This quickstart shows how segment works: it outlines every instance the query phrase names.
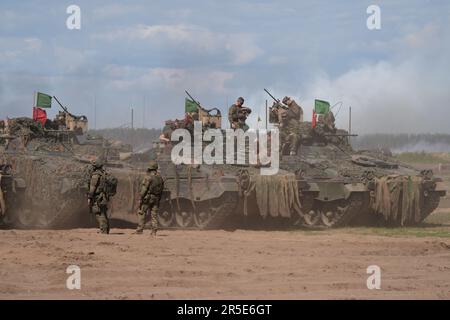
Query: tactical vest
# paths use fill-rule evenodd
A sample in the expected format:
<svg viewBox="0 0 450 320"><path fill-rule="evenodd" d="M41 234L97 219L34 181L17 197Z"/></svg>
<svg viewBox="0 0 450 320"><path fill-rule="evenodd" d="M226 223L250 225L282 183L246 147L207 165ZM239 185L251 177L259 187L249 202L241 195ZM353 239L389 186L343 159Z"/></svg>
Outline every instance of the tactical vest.
<svg viewBox="0 0 450 320"><path fill-rule="evenodd" d="M109 197L113 196L116 194L118 181L117 178L109 174L105 171L94 171L93 175L94 174L100 175L99 180L96 189L95 194L99 194L103 193Z"/></svg>
<svg viewBox="0 0 450 320"><path fill-rule="evenodd" d="M162 178L159 174L156 174L152 176L152 182L150 186L149 187L148 193L151 194L158 196L161 196L162 193L164 188L164 182Z"/></svg>

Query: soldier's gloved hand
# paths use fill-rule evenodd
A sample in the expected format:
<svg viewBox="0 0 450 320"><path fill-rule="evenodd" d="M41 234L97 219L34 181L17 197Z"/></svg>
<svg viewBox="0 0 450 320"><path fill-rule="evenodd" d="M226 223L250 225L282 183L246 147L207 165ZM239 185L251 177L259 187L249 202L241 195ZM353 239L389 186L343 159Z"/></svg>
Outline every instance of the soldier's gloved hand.
<svg viewBox="0 0 450 320"><path fill-rule="evenodd" d="M92 200L91 198L88 198L88 205L91 206Z"/></svg>

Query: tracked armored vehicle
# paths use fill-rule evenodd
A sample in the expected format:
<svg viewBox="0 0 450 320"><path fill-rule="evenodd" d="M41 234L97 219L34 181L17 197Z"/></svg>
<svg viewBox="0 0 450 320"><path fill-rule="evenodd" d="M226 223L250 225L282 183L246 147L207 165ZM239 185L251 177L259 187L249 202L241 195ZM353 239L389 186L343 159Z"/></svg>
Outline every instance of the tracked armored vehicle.
<svg viewBox="0 0 450 320"><path fill-rule="evenodd" d="M319 125L314 129L312 122L300 122L297 134L300 138L296 154L289 156L281 145L280 169L277 174L270 176L260 176L259 166L251 165L202 164L196 165L173 165L167 145L162 148L157 157L163 175L166 179L166 195L161 203L162 207L159 218L162 226L180 228L213 228L222 227L231 222L239 226L249 223L253 225L310 227L330 228L350 225L391 226L404 226L417 225L436 209L441 197L445 195L445 190L441 180L433 175L432 171L421 171L380 152L354 151L349 142L350 135L344 130L325 130ZM199 119L208 118L208 114L201 111Z"/></svg>
<svg viewBox="0 0 450 320"><path fill-rule="evenodd" d="M157 147L153 151L165 181L165 188L160 206L159 221L162 228L198 229L221 228L229 226L246 227L335 227L355 224L374 225L413 225L421 222L438 206L440 197L446 194L441 182L431 171L421 171L399 162L384 154L365 151L354 151L348 141L349 137L345 131L319 132L313 129L311 122L301 122L299 130L300 141L296 154L292 155L285 154L282 145L280 159L280 170L274 175L261 175L260 171L264 166L260 164L174 164L171 157L172 143L156 143ZM107 169L119 179L117 193L113 198L109 212L111 220L135 224L140 182L145 171L145 163L123 161L122 154L129 154L130 148L115 148L105 139L86 136L87 118L75 117L68 113L65 118L71 121L71 130L68 123L63 129L46 129L39 126L31 119L21 118L11 121L12 130L0 137L7 140L8 149L3 151L3 157L24 180L25 190L25 205L9 216L10 225L15 227L36 228L53 228L76 227L93 224L85 198L88 166L91 160L100 157L107 160ZM220 128L221 118L220 112L216 109L216 114L199 106L197 117L203 128L214 128L225 135L225 130ZM246 159L257 151L246 148L244 155Z"/></svg>
<svg viewBox="0 0 450 320"><path fill-rule="evenodd" d="M42 227L43 228L73 226L79 226L81 222L82 212L84 208L83 177L84 165L74 159L71 146L75 143L77 134L73 130L66 128L60 130L53 128L47 129L40 123L30 118L21 118L9 119L6 136L8 140L0 145L3 161L11 165L13 172L23 179L26 186L20 205L16 202L10 206L11 210L7 214L8 225L13 227L26 228ZM67 120L72 124L76 123L76 118L68 114ZM77 123L81 125L85 123L84 117L82 123Z"/></svg>
<svg viewBox="0 0 450 320"><path fill-rule="evenodd" d="M423 221L427 216L437 208L440 199L446 192L441 179L433 176L433 172L429 170L422 171L398 161L386 153L370 151L354 151L349 142L350 135L345 130L315 130L311 122L301 122L299 133L301 137L297 154L292 156L282 155L281 168L295 173L299 180L300 197L303 208L304 220L307 225L316 226L332 227L356 224L371 225L405 226L416 225Z"/></svg>
<svg viewBox="0 0 450 320"><path fill-rule="evenodd" d="M8 164L2 163L4 164L0 164L0 226L2 226L9 223L8 218L12 215L22 206L24 198L25 185L25 181L22 179L14 176L12 171L12 167Z"/></svg>

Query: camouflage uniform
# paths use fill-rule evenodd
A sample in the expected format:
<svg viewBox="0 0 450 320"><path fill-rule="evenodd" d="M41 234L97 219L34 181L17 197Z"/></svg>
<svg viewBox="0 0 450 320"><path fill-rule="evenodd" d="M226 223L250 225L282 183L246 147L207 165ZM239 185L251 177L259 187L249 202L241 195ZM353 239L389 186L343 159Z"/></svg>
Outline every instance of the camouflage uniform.
<svg viewBox="0 0 450 320"><path fill-rule="evenodd" d="M99 162L94 162L90 172L88 199L91 210L91 212L95 214L99 225L100 233L108 234L110 229L108 216L107 213L108 207L109 197L106 191L106 172L103 167L103 163Z"/></svg>
<svg viewBox="0 0 450 320"><path fill-rule="evenodd" d="M248 116L251 112L251 108L243 107L244 98L239 98L237 99L242 101L242 105L234 104L229 108L228 115L228 117L231 127L235 129L241 129L245 131L249 129L248 125L246 124L246 120Z"/></svg>
<svg viewBox="0 0 450 320"><path fill-rule="evenodd" d="M138 224L136 232L138 234L142 234L145 225L146 215L150 210L151 220L152 235L156 235L158 224L157 217L161 195L164 185L163 179L157 171L158 167L156 162L152 161L149 166L147 173L142 182L140 192L140 206L138 212Z"/></svg>
<svg viewBox="0 0 450 320"><path fill-rule="evenodd" d="M292 117L291 115L292 118L298 120L296 121L302 122L303 120L303 110L300 105L297 104L295 100L289 97L284 97L283 99L283 103L288 106L290 113L291 111Z"/></svg>
<svg viewBox="0 0 450 320"><path fill-rule="evenodd" d="M284 109L279 103L277 104L278 116L278 120L280 124L280 138L282 142L282 146L288 146L291 155L296 154L300 139L299 125L303 118L303 111L301 107L292 99L288 97L283 98L283 103L288 107Z"/></svg>
<svg viewBox="0 0 450 320"><path fill-rule="evenodd" d="M314 127L314 132L316 136L320 138L326 142L333 142L335 137L328 135L336 133L335 120L335 118L331 110L326 113L324 114L319 114L317 123L315 129Z"/></svg>
<svg viewBox="0 0 450 320"><path fill-rule="evenodd" d="M171 136L175 128L174 122L170 120L167 120L165 123L165 125L162 130L161 137L162 138L164 138L170 141L171 140ZM166 142L165 140L164 142Z"/></svg>
<svg viewBox="0 0 450 320"><path fill-rule="evenodd" d="M333 134L336 130L335 123L335 119L334 115L332 111L328 111L324 116L324 123L328 131L333 132Z"/></svg>

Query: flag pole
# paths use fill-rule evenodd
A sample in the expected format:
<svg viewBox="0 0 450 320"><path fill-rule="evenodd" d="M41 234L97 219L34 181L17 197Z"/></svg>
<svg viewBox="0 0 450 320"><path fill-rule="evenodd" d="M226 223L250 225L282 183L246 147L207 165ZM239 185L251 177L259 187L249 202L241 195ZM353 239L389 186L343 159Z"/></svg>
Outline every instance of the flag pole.
<svg viewBox="0 0 450 320"><path fill-rule="evenodd" d="M351 115L352 110L350 105L349 110L349 123L348 125L349 129L348 130L350 135L351 133L351 128L352 130L351 125L351 120L352 122Z"/></svg>
<svg viewBox="0 0 450 320"><path fill-rule="evenodd" d="M32 113L32 117L34 120L34 108L36 105L36 103L37 95L35 90L33 93L33 98Z"/></svg>
<svg viewBox="0 0 450 320"><path fill-rule="evenodd" d="M96 96L94 93L94 102L93 100L94 104L94 128L96 131L97 127L97 117L96 102Z"/></svg>
<svg viewBox="0 0 450 320"><path fill-rule="evenodd" d="M134 129L134 110L132 106L131 109L131 129Z"/></svg>
<svg viewBox="0 0 450 320"><path fill-rule="evenodd" d="M145 123L146 107L146 97L144 94L143 101L143 121L142 128L145 128Z"/></svg>
<svg viewBox="0 0 450 320"><path fill-rule="evenodd" d="M265 127L267 131L268 129L268 101L266 98L265 103Z"/></svg>

